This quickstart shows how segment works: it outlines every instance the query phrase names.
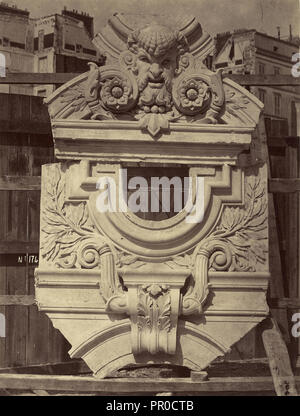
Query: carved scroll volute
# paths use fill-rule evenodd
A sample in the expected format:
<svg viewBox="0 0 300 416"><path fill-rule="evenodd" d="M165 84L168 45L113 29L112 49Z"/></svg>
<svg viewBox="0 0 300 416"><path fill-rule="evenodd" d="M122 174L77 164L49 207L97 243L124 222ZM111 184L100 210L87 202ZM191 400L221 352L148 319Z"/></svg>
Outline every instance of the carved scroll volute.
<svg viewBox="0 0 300 416"><path fill-rule="evenodd" d="M176 340L177 326L181 297L180 290L183 286L188 275L188 272L180 270L173 270L169 268L165 268L160 264L154 264L152 267L148 265L137 269L124 268L119 271L128 290L128 311L131 321L131 333L132 351L134 354L145 353L156 354L160 352L171 354L175 354L176 350Z"/></svg>
<svg viewBox="0 0 300 416"><path fill-rule="evenodd" d="M100 289L100 293L106 303L106 311L109 313L121 313L123 314L128 312L127 299L127 295L123 291L118 275L115 264L115 260L110 248L107 244L99 252L100 256L101 272Z"/></svg>
<svg viewBox="0 0 300 416"><path fill-rule="evenodd" d="M115 295L118 289L116 282L115 275L115 263L113 255L109 247L106 244L100 251L100 255L101 273L102 277L100 283L100 291L103 298L107 301L111 296Z"/></svg>
<svg viewBox="0 0 300 416"><path fill-rule="evenodd" d="M183 298L182 307L182 315L202 314L203 306L209 291L208 276L208 267L210 252L209 250L202 248L197 251L195 258L193 278L194 278L194 285L190 286L190 288Z"/></svg>
<svg viewBox="0 0 300 416"><path fill-rule="evenodd" d="M232 261L232 256L228 246L222 241L215 239L205 240L199 244L194 253L194 264L192 276L193 280L193 283L183 298L181 315L186 315L201 314L203 311L203 307L209 293L209 286L208 277L209 265L213 264L217 270L226 270L230 265Z"/></svg>

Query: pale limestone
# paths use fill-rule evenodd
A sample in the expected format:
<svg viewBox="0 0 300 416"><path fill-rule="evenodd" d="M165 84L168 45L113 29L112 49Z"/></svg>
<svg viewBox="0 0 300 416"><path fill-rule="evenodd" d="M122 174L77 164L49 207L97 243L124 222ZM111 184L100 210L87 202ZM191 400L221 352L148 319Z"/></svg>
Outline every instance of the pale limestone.
<svg viewBox="0 0 300 416"><path fill-rule="evenodd" d="M61 87L46 101L49 107L57 157L62 162L43 166L42 175L40 264L36 272L36 297L39 309L45 312L72 345L70 357L82 357L98 378L129 363L169 363L186 366L198 371L204 368L217 357L226 354L235 343L267 316L266 293L269 279L268 242L267 168L261 157L259 139L253 135L263 105L246 90L229 80L208 70L202 61L210 50L210 38L203 34L198 21L192 19L183 31L176 32L157 23L140 30L125 32L128 42L115 43L114 30L125 30L122 18L114 16L112 25L96 38L97 45L106 45L109 63L100 69L93 64L89 73L83 74ZM113 178L119 191L121 169L128 164L175 164L190 165L189 174L195 180L199 176L204 177L204 222L187 223L187 212L183 210L173 217L163 221L145 221L131 212L99 212L95 206L100 192L96 183L102 176ZM188 43L193 30L199 34L199 42ZM111 46L102 40L110 33Z"/></svg>

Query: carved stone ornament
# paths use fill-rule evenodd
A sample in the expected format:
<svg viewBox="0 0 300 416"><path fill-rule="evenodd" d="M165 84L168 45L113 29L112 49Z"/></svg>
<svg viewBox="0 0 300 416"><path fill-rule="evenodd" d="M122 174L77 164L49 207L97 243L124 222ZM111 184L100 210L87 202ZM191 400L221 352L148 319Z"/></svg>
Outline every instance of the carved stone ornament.
<svg viewBox="0 0 300 416"><path fill-rule="evenodd" d="M229 352L231 347L267 315L266 292L269 278L268 243L267 168L260 151L260 140L254 133L263 106L252 94L233 82L207 69L203 61L212 48L211 38L203 33L200 25L195 18L185 17L171 27L163 26L162 21L132 22L133 17L116 14L95 40L102 53L107 52L107 64L102 67L90 63L90 71L65 84L47 99L58 162L42 167L40 262L36 274L36 298L40 310L45 312L72 345L70 357L82 357L98 378L129 363L176 364L200 371L217 357ZM123 189L127 167L174 166L174 163L187 167L189 172L189 201L175 216L159 221L142 219L130 210ZM112 191L117 197L109 208L103 211L99 210L98 203L106 191L99 183L113 183ZM199 201L197 190L198 183L202 183L203 195ZM201 207L203 216L198 218L198 203Z"/></svg>

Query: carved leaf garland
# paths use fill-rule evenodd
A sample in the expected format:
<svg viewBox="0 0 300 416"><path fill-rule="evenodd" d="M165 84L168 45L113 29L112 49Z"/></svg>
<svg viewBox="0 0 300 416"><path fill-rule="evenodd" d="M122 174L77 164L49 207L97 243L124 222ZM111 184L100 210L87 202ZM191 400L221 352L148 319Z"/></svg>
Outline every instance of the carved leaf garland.
<svg viewBox="0 0 300 416"><path fill-rule="evenodd" d="M96 235L92 226L88 222L88 213L86 203L81 202L77 204L65 204L65 184L59 168L56 165L51 171L47 177L46 195L47 201L42 218L43 220L41 246L41 255L48 261L53 262L56 260L58 265L61 265L60 260L65 258L73 253L78 245L86 239Z"/></svg>
<svg viewBox="0 0 300 416"><path fill-rule="evenodd" d="M255 271L259 263L264 265L268 249L267 242L267 204L264 186L254 177L249 177L246 186L245 208L235 207L226 207L223 212L220 223L216 230L210 235L208 240L217 239L228 243L234 260L231 266L230 270L251 271Z"/></svg>
<svg viewBox="0 0 300 416"><path fill-rule="evenodd" d="M201 242L199 246L213 248L219 242L224 243L229 249L232 255L233 260L230 266L230 271L256 271L259 264L263 265L266 261L268 249L267 240L267 204L265 188L255 176L249 176L246 184L245 201L244 207L231 207L227 206L223 211L220 222L213 233ZM165 263L172 268L181 267L193 269L194 264L194 256L190 254L178 255ZM209 268L214 269L214 262L215 258L212 256L209 264Z"/></svg>

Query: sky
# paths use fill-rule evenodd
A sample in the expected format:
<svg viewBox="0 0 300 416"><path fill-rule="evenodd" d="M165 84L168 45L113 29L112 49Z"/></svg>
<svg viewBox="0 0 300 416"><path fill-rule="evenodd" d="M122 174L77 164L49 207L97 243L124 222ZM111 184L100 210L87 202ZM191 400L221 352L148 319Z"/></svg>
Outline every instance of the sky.
<svg viewBox="0 0 300 416"><path fill-rule="evenodd" d="M64 6L68 8L87 12L95 18L95 33L100 30L102 26L106 24L108 18L115 12L168 14L172 13L193 14L198 18L204 29L211 34L243 28L255 29L273 36L277 36L277 26L281 26L281 34L283 38L289 35L289 24L292 24L293 34L299 36L300 8L300 0L50 0L4 0L10 5L14 4L18 7L23 9L27 8L31 17L39 17L55 13L60 13Z"/></svg>

